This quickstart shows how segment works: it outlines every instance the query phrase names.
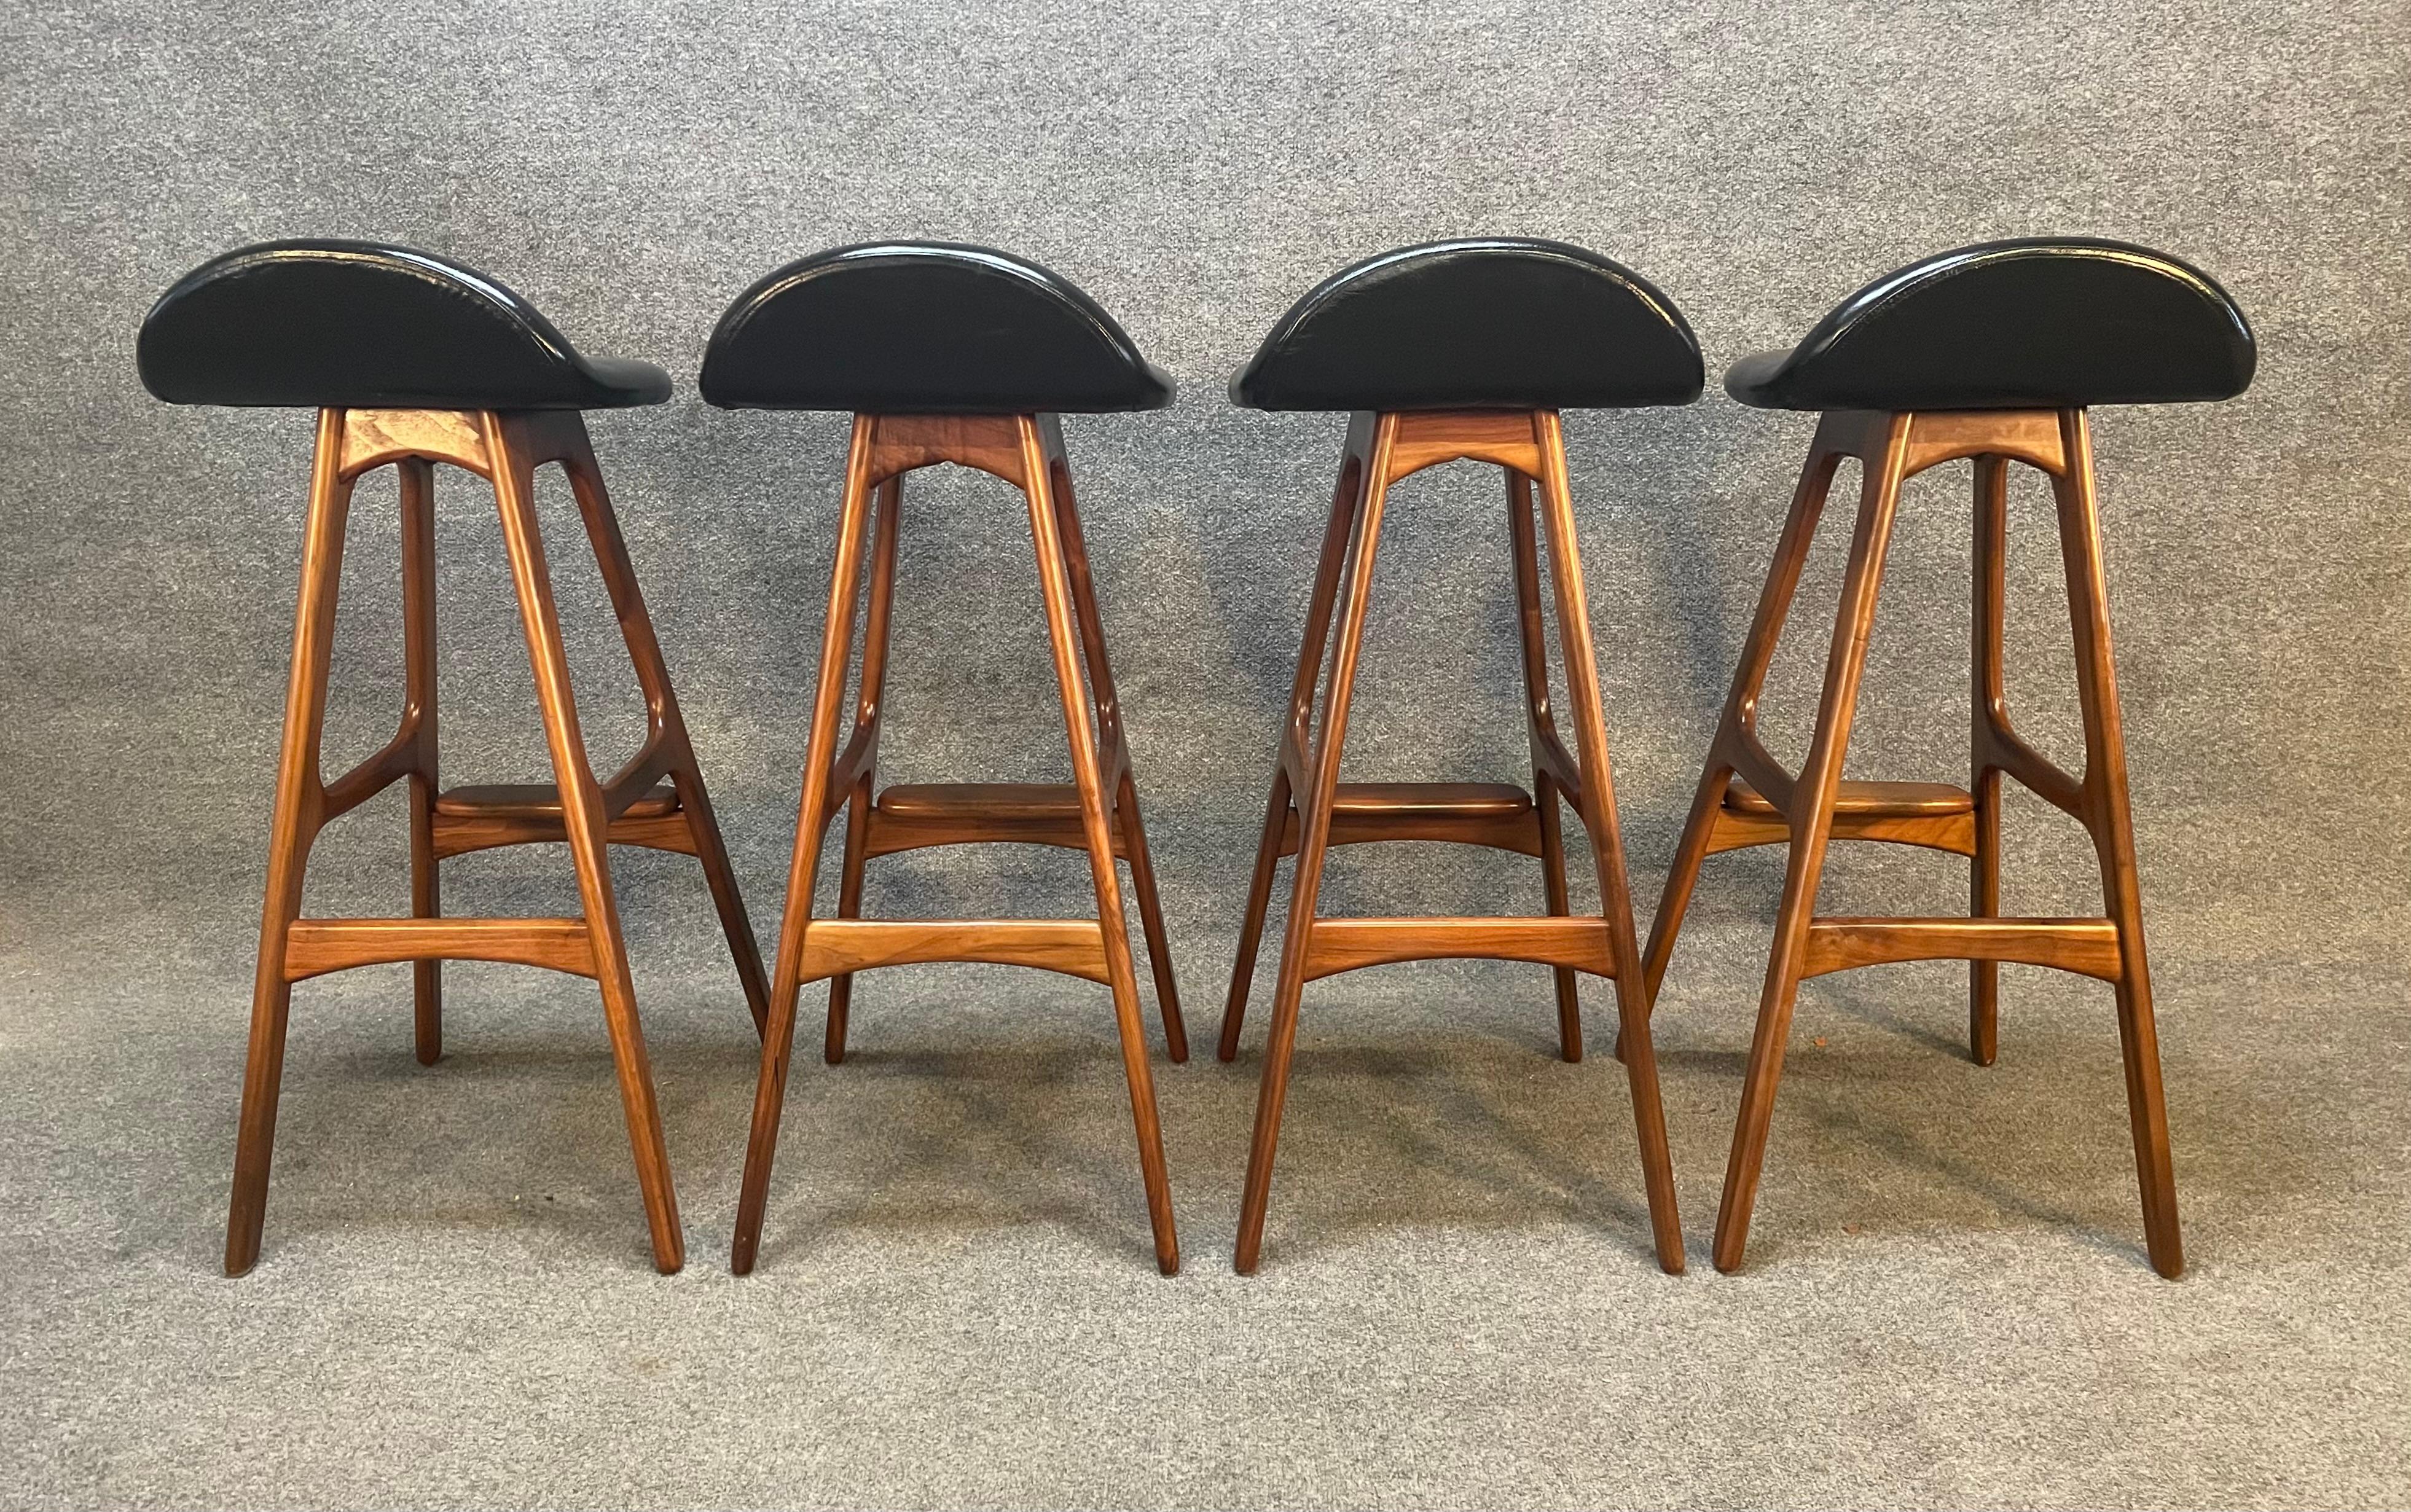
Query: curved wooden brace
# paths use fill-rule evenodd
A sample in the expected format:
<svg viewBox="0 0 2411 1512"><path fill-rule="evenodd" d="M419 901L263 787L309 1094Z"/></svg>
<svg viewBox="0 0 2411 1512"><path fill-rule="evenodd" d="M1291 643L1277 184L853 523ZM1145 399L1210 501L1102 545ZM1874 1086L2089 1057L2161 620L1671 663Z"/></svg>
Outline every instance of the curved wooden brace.
<svg viewBox="0 0 2411 1512"><path fill-rule="evenodd" d="M2056 968L2115 982L2121 975L2123 958L2115 923L2107 918L1890 918L1822 917L1810 923L1803 978L1878 964L1936 959L2013 962Z"/></svg>
<svg viewBox="0 0 2411 1512"><path fill-rule="evenodd" d="M1424 959L1476 958L1519 960L1573 968L1609 979L1615 975L1607 923L1598 916L1525 918L1334 918L1314 920L1308 937L1304 977L1309 981L1367 967Z"/></svg>
<svg viewBox="0 0 2411 1512"><path fill-rule="evenodd" d="M475 959L535 966L590 978L597 976L591 931L586 920L576 918L492 919L428 918L296 919L286 930L284 981L290 982L358 966L436 959Z"/></svg>
<svg viewBox="0 0 2411 1512"><path fill-rule="evenodd" d="M1428 468L1459 459L1485 460L1534 478L1542 469L1542 456L1533 412L1402 412L1383 416L1381 423L1394 428L1384 480L1393 483Z"/></svg>
<svg viewBox="0 0 2411 1512"><path fill-rule="evenodd" d="M840 918L811 920L805 925L798 981L807 982L879 967L936 962L975 962L1023 966L1055 971L1110 986L1102 926L1096 920L870 921Z"/></svg>
<svg viewBox="0 0 2411 1512"><path fill-rule="evenodd" d="M452 464L491 480L491 452L477 415L467 411L351 409L336 412L342 416L337 474L346 483L378 467L415 457Z"/></svg>
<svg viewBox="0 0 2411 1512"><path fill-rule="evenodd" d="M875 487L899 474L936 463L950 462L994 475L1017 487L1026 487L1028 475L1024 464L1019 417L1013 415L949 415L881 414L857 416L858 439L869 447L865 487Z"/></svg>

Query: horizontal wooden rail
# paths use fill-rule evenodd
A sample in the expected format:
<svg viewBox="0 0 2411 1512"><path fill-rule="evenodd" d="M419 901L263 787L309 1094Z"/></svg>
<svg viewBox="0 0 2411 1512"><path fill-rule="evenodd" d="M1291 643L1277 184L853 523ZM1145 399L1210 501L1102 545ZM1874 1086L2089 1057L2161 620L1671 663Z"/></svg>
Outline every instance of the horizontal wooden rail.
<svg viewBox="0 0 2411 1512"><path fill-rule="evenodd" d="M2115 982L2121 973L2122 954L2115 924L2106 918L1904 918L1828 916L1810 922L1804 978L1878 964L1936 959L2005 961L2052 967Z"/></svg>
<svg viewBox="0 0 2411 1512"><path fill-rule="evenodd" d="M805 982L884 966L953 961L1016 965L1055 971L1110 986L1101 925L1094 920L870 921L855 919L813 919L805 925L799 980Z"/></svg>
<svg viewBox="0 0 2411 1512"><path fill-rule="evenodd" d="M295 920L287 929L285 976L289 982L358 966L430 959L476 959L535 966L592 978L597 975L588 923L577 918L487 919L417 918L304 919Z"/></svg>
<svg viewBox="0 0 2411 1512"><path fill-rule="evenodd" d="M1421 959L1472 958L1522 960L1578 969L1606 978L1615 974L1606 923L1598 916L1579 917L1404 918L1329 918L1312 922L1306 949L1304 980L1311 981L1361 967Z"/></svg>

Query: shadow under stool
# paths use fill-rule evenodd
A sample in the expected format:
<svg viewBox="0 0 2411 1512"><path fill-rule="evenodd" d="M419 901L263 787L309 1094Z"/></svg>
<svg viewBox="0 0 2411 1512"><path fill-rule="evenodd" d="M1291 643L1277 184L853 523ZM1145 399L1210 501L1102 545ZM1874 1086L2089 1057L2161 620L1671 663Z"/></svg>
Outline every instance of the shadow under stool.
<svg viewBox="0 0 2411 1512"><path fill-rule="evenodd" d="M1989 1065L1995 1055L1998 963L2053 967L2113 983L2149 1256L2161 1275L2180 1275L2183 1259L2142 927L2120 713L2114 684L2087 407L2223 400L2243 392L2255 370L2255 343L2241 312L2214 281L2173 257L2121 242L2044 239L1992 242L1937 255L1884 277L1853 295L1790 349L1745 357L1727 372L1728 393L1751 407L1822 412L1653 925L1644 965L1654 1001L1703 859L1717 851L1773 843L1789 846L1787 872L1717 1225L1714 1263L1729 1272L1742 1261L1796 993L1803 979L1882 962L1969 959L1973 1058ZM1961 458L1974 460L1971 785L1846 781L1843 763L1900 491L1908 477ZM2054 490L2086 754L2082 776L2068 775L2018 735L2003 691L2007 481L2013 462L2041 471ZM1863 487L1813 736L1801 771L1784 771L1757 736L1760 692L1836 470L1846 457L1860 461ZM1999 917L1999 801L2005 774L2079 821L2097 850L2106 907L2098 918ZM1830 839L1892 841L1970 857L1972 904L1967 917L1838 917L1815 912L1826 848Z"/></svg>
<svg viewBox="0 0 2411 1512"><path fill-rule="evenodd" d="M539 313L492 279L423 253L351 241L286 241L237 250L204 265L169 288L144 321L137 354L145 386L170 403L317 408L318 420L226 1256L228 1273L247 1272L259 1253L292 983L371 963L413 962L417 1059L431 1065L442 1054L440 960L476 959L541 966L598 982L657 1267L671 1273L683 1263L681 1228L609 872L610 842L686 852L700 860L758 1030L768 1000L757 948L580 411L661 403L671 391L666 374L647 363L583 358ZM486 478L496 497L556 782L438 790L433 479L439 462ZM320 746L349 501L358 477L390 464L400 475L405 696L399 732L383 749L331 783L320 775ZM534 504L533 471L553 462L566 472L645 699L648 729L640 749L609 779L598 779L586 757ZM400 779L408 781L412 913L409 918L301 918L306 858L323 826ZM437 869L441 859L496 846L566 840L584 911L565 918L446 918L440 911Z"/></svg>
<svg viewBox="0 0 2411 1512"><path fill-rule="evenodd" d="M1665 1272L1683 1270L1683 1248L1614 795L1559 410L1689 404L1702 389L1702 362L1690 331L1670 301L1638 275L1600 255L1557 242L1497 240L1434 243L1386 254L1348 268L1310 291L1282 318L1230 388L1234 402L1254 409L1352 413L1283 727L1220 1035L1220 1058L1234 1059L1278 863L1297 856L1234 1261L1242 1274L1256 1269L1305 982L1361 967L1419 959L1471 957L1531 961L1554 967L1562 1055L1581 1058L1577 970L1615 981L1656 1253ZM1387 492L1399 478L1458 458L1496 463L1504 472L1533 778L1531 792L1511 784L1340 783L1338 774ZM1512 850L1542 860L1547 917L1322 918L1316 908L1328 847L1399 839L1448 840ZM1550 707L1535 498L1543 527L1577 756L1562 743ZM1601 912L1571 915L1557 807L1569 801L1593 841Z"/></svg>
<svg viewBox="0 0 2411 1512"><path fill-rule="evenodd" d="M825 1059L843 1059L854 973L879 967L945 961L1003 963L1054 970L1108 986L1115 1006L1159 1268L1176 1273L1178 1252L1140 1004L1115 863L1129 863L1172 1060L1188 1056L1170 957L1058 414L1154 410L1172 402L1174 386L1088 295L1046 269L986 248L907 241L835 249L775 270L737 299L711 337L699 385L707 401L727 408L852 412L854 422L798 821L731 1263L738 1274L752 1271L764 1221L801 984L830 980ZM875 786L904 474L944 462L999 476L1025 495L1073 765L1072 784L965 783ZM1083 919L869 920L859 917L864 869L873 857L929 847L1010 840L1086 850L1091 864L1096 916ZM820 850L840 809L848 816L837 917L812 916ZM869 561L858 691L850 737L838 744L868 539Z"/></svg>

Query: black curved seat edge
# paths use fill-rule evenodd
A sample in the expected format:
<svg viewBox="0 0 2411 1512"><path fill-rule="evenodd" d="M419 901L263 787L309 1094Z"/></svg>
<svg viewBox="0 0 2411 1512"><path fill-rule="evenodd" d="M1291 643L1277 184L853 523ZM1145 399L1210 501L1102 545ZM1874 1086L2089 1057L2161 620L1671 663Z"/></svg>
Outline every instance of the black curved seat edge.
<svg viewBox="0 0 2411 1512"><path fill-rule="evenodd" d="M1244 407L1280 411L1627 408L1688 404L1701 396L1705 374L1696 339L1672 299L1633 270L1585 248L1538 239L1477 237L1400 248L1355 263L1318 284L1278 322L1230 386L1231 400Z"/></svg>
<svg viewBox="0 0 2411 1512"><path fill-rule="evenodd" d="M137 346L138 370L147 390L168 402L219 405L465 410L604 409L662 403L671 393L666 371L645 362L584 357L527 301L494 279L438 255L388 244L340 240L297 240L261 243L223 254L183 276L161 296L143 322Z"/></svg>
<svg viewBox="0 0 2411 1512"><path fill-rule="evenodd" d="M1883 276L1852 294L1790 349L1750 354L1728 368L1724 385L1732 399L1753 407L1814 411L1858 409L1884 411L2064 408L2108 404L2207 401L2229 399L2246 390L2257 368L2257 345L2248 323L2231 297L2207 274L2172 255L2127 242L2088 238L2034 238L1990 241L1936 254Z"/></svg>
<svg viewBox="0 0 2411 1512"><path fill-rule="evenodd" d="M1074 284L1035 262L981 245L929 241L888 241L831 248L788 264L759 279L727 307L709 340L697 385L705 400L719 407L887 414L1118 413L1162 409L1175 400L1176 383L1146 358L1116 320Z"/></svg>

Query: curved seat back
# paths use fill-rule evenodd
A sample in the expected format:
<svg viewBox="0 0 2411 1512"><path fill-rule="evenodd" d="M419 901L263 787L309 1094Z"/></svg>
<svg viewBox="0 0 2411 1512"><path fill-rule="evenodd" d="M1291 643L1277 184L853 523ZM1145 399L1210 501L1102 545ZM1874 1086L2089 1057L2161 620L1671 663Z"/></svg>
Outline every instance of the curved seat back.
<svg viewBox="0 0 2411 1512"><path fill-rule="evenodd" d="M791 263L760 280L728 307L710 339L698 385L707 402L724 407L912 414L1098 413L1162 408L1174 398L1172 380L1146 361L1127 334L1091 298L1048 269L992 249L953 243L895 242L837 248Z"/></svg>
<svg viewBox="0 0 2411 1512"><path fill-rule="evenodd" d="M436 255L398 247L347 240L291 240L261 244L225 254L186 274L160 298L143 323L138 343L138 368L149 392L168 402L225 405L473 409L593 408L655 402L668 396L667 376L646 363L589 362L529 303L494 280Z"/></svg>
<svg viewBox="0 0 2411 1512"><path fill-rule="evenodd" d="M1641 276L1604 256L1564 243L1521 238L1441 241L1393 251L1352 266L1313 288L1278 323L1229 391L1235 403L1259 409L1309 411L1614 408L1685 404L1699 397L1704 376L1696 340L1673 303Z"/></svg>
<svg viewBox="0 0 2411 1512"><path fill-rule="evenodd" d="M1979 244L1933 256L1867 284L1819 323L1794 349L1737 364L1729 385L1736 399L1766 408L1883 410L2038 408L2225 400L2243 392L2253 378L2258 355L2250 327L2230 296L2205 273L2169 254L2124 242L2085 239L2027 239Z"/></svg>

